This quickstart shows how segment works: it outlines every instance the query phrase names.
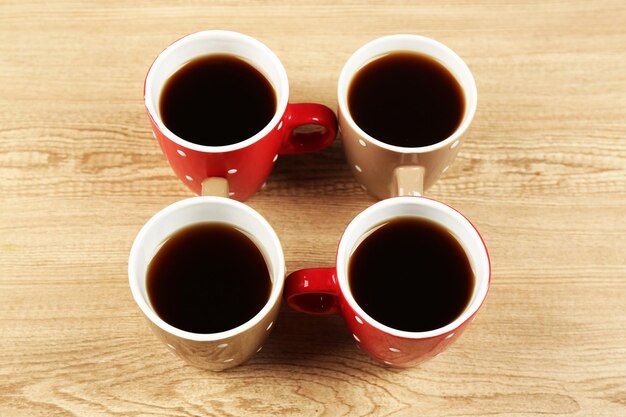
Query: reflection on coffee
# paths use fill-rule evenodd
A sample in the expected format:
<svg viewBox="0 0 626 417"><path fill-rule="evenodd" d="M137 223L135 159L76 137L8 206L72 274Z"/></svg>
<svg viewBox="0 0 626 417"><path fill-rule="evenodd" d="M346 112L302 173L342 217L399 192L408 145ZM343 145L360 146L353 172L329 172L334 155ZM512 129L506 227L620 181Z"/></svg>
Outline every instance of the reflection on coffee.
<svg viewBox="0 0 626 417"><path fill-rule="evenodd" d="M348 268L349 285L356 302L366 313L379 322L394 329L413 332L434 330L452 322L466 309L473 294L474 276L467 254L457 239L446 229L433 221L417 217L400 217L375 228L358 245L351 256Z"/></svg>
<svg viewBox="0 0 626 417"><path fill-rule="evenodd" d="M449 137L460 125L465 109L465 102L463 90L453 75L439 62L428 56L411 52L394 52L380 57L368 63L357 72L351 81L348 92L348 107L353 120L366 133L376 139L391 145L406 147L420 147L435 144Z"/></svg>
<svg viewBox="0 0 626 417"><path fill-rule="evenodd" d="M268 301L272 286L270 274L263 255L252 239L243 232L229 225L221 223L199 223L181 229L170 236L159 249L149 264L147 275L147 290L150 302L159 317L169 324L179 329L196 333L213 333L225 331L243 324L255 316Z"/></svg>
<svg viewBox="0 0 626 417"><path fill-rule="evenodd" d="M222 146L238 143L253 136L264 128L272 119L276 111L276 98L274 89L266 77L253 66L236 56L225 54L212 54L193 59L176 71L166 82L161 93L160 102L160 115L167 128L182 139L201 145L212 146Z"/></svg>

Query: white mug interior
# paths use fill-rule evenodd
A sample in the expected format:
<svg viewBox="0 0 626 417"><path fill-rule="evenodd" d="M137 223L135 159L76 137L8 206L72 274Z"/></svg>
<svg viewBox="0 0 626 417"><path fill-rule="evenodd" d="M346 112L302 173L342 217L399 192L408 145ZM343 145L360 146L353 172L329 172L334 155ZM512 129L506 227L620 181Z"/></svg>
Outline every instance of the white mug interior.
<svg viewBox="0 0 626 417"><path fill-rule="evenodd" d="M178 40L165 49L155 60L146 75L144 98L147 110L161 131L170 139L182 146L202 152L225 152L246 147L264 137L279 123L287 107L289 91L288 81L285 69L276 54L267 46L254 38L240 33L220 30L211 30L191 34ZM236 56L251 64L265 75L274 88L277 104L276 111L271 121L260 131L252 137L234 144L216 147L196 144L179 137L167 128L161 119L159 112L159 102L162 89L165 83L170 76L186 63L195 58L210 54L228 54Z"/></svg>
<svg viewBox="0 0 626 417"><path fill-rule="evenodd" d="M282 296L285 273L285 263L281 244L275 232L270 225L258 212L246 205L237 201L221 197L211 197L205 196L185 199L172 204L155 214L142 228L137 235L130 252L128 268L129 282L134 299L144 314L150 321L163 330L178 337L196 341L214 341L232 337L253 327L265 317ZM194 333L179 329L162 320L156 313L150 303L146 287L146 274L150 262L163 242L176 231L189 225L203 222L217 222L229 224L248 234L264 255L272 282L272 289L268 300L264 306L252 319L241 325L223 332L206 334Z"/></svg>
<svg viewBox="0 0 626 417"><path fill-rule="evenodd" d="M438 148L447 146L455 141L467 130L475 114L477 103L477 89L473 75L465 63L457 54L444 44L424 36L409 34L397 34L378 38L362 46L347 60L340 74L338 84L338 99L339 113L353 130L363 137L383 148L401 153L414 152L418 149L422 152L428 152ZM348 92L350 84L355 74L364 66L373 60L392 52L415 52L429 56L443 65L455 78L459 83L464 93L465 103L465 109L462 120L454 133L447 138L437 143L421 147L402 147L385 143L369 135L356 124L351 115L348 104Z"/></svg>
<svg viewBox="0 0 626 417"><path fill-rule="evenodd" d="M486 297L489 285L490 275L490 263L488 253L482 238L479 233L469 220L456 210L438 201L422 197L395 197L383 200L369 207L354 218L346 229L339 244L337 256L337 276L341 292L349 304L360 317L371 325L389 334L406 338L423 338L434 337L448 332L458 327L476 312ZM396 218L408 216L425 218L435 222L447 229L455 236L466 252L475 277L472 296L465 310L453 321L445 326L430 331L418 332L403 331L389 327L375 320L357 304L351 292L348 279L348 267L350 257L358 245L371 230L384 223Z"/></svg>

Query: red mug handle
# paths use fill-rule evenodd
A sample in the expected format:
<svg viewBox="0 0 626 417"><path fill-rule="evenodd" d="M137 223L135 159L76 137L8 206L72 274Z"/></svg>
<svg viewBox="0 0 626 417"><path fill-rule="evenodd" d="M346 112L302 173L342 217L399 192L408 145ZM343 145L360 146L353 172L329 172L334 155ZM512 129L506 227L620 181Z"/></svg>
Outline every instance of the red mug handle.
<svg viewBox="0 0 626 417"><path fill-rule="evenodd" d="M336 275L336 268L331 268L315 268L298 270L288 275L285 282L284 297L287 304L294 310L310 314L323 315L340 314L339 291Z"/></svg>
<svg viewBox="0 0 626 417"><path fill-rule="evenodd" d="M337 119L334 112L329 108L321 104L313 103L289 103L282 121L284 125L285 133L284 139L280 151L281 154L296 154L314 152L319 151L329 146L334 140L337 134Z"/></svg>

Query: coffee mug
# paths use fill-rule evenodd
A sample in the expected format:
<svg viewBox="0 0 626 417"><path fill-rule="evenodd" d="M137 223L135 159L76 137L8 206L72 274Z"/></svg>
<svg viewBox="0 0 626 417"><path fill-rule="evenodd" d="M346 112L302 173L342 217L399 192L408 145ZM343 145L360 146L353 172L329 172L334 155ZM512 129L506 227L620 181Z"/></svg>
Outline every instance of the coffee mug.
<svg viewBox="0 0 626 417"><path fill-rule="evenodd" d="M201 194L203 181L210 178L223 178L227 180L229 197L241 201L246 200L263 187L279 155L319 151L332 143L337 133L337 122L333 111L321 104L305 103L289 104L289 85L285 69L279 59L266 45L255 39L239 33L219 30L210 30L196 33L183 37L169 46L155 59L146 76L144 87L145 106L153 129L153 133L176 175L196 194ZM208 146L195 143L174 134L164 123L159 111L159 101L164 86L169 77L190 60L210 54L225 54L237 57L250 64L263 74L274 89L276 100L276 110L270 122L253 136L233 144L221 146ZM308 125L318 125L312 130Z"/></svg>
<svg viewBox="0 0 626 417"><path fill-rule="evenodd" d="M382 199L395 196L410 195L419 196L435 182L448 168L455 158L466 135L475 113L477 102L477 93L475 81L468 67L459 56L446 46L434 40L418 35L401 34L381 37L366 44L356 51L346 62L340 74L338 85L338 118L346 158L356 179L364 189L377 198ZM443 65L458 82L464 97L464 108L460 122L452 134L436 143L427 146L411 147L392 145L369 135L354 121L348 103L350 85L358 71L373 60L380 57L395 52L409 52L424 55ZM420 136L420 126L416 125L413 135Z"/></svg>
<svg viewBox="0 0 626 417"><path fill-rule="evenodd" d="M423 197L406 196L386 199L376 203L357 215L347 227L339 243L335 267L304 269L291 273L286 280L284 297L289 306L298 311L313 314L341 314L358 347L378 362L395 367L409 367L433 357L440 353L456 340L473 320L486 297L490 283L491 268L487 249L480 234L468 219L454 209L442 203ZM464 250L472 270L474 278L467 304L457 317L443 326L427 331L409 331L393 328L376 320L356 302L349 278L349 264L356 248L374 229L387 222L406 217L424 219L436 223L455 237ZM416 279L435 279L428 276L420 276L420 265L414 265ZM406 259L407 264L411 264L412 259Z"/></svg>
<svg viewBox="0 0 626 417"><path fill-rule="evenodd" d="M285 271L285 261L280 241L269 223L256 211L243 203L227 198L215 196L204 196L185 199L174 203L158 212L141 228L131 248L128 265L129 282L133 298L148 321L154 333L172 352L194 366L211 370L221 370L241 364L261 349L278 315L283 290ZM150 263L161 246L171 235L188 226L207 222L213 222L230 225L250 236L264 257L267 265L271 282L271 288L268 300L257 314L239 326L215 333L195 333L179 329L166 322L157 314L150 301L147 286L147 276Z"/></svg>

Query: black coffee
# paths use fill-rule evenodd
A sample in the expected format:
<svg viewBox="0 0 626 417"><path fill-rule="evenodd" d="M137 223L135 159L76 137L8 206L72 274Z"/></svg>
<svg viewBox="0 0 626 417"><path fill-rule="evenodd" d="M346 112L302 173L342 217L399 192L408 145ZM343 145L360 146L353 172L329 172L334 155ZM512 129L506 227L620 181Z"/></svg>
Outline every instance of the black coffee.
<svg viewBox="0 0 626 417"><path fill-rule="evenodd" d="M362 67L355 75L349 87L348 96L348 105L352 118L360 128L372 137L388 144L404 147L420 147L437 143L449 137L459 126L465 110L465 106L463 90L455 78L442 64L427 56L410 52L397 52L381 56Z"/></svg>
<svg viewBox="0 0 626 417"><path fill-rule="evenodd" d="M380 323L395 329L414 332L427 331L439 328L452 322L465 310L473 294L474 276L467 255L458 240L443 227L431 221L415 217L404 217L386 223L376 229L360 243L350 258L348 273L350 287L355 300L363 310Z"/></svg>
<svg viewBox="0 0 626 417"><path fill-rule="evenodd" d="M194 333L214 333L228 330L247 322L261 310L269 298L272 284L267 265L260 250L247 235L232 226L220 223L200 223L183 228L170 236L160 248L149 264L147 275L147 291L152 306L156 312L164 321L177 328Z"/></svg>
<svg viewBox="0 0 626 417"><path fill-rule="evenodd" d="M161 93L160 102L160 115L165 125L174 133L183 139L200 145L217 146L233 144L252 137L266 126L274 116L277 104L274 89L266 77L253 66L241 59L232 55L222 54L212 54L193 59L176 71L166 82Z"/></svg>

